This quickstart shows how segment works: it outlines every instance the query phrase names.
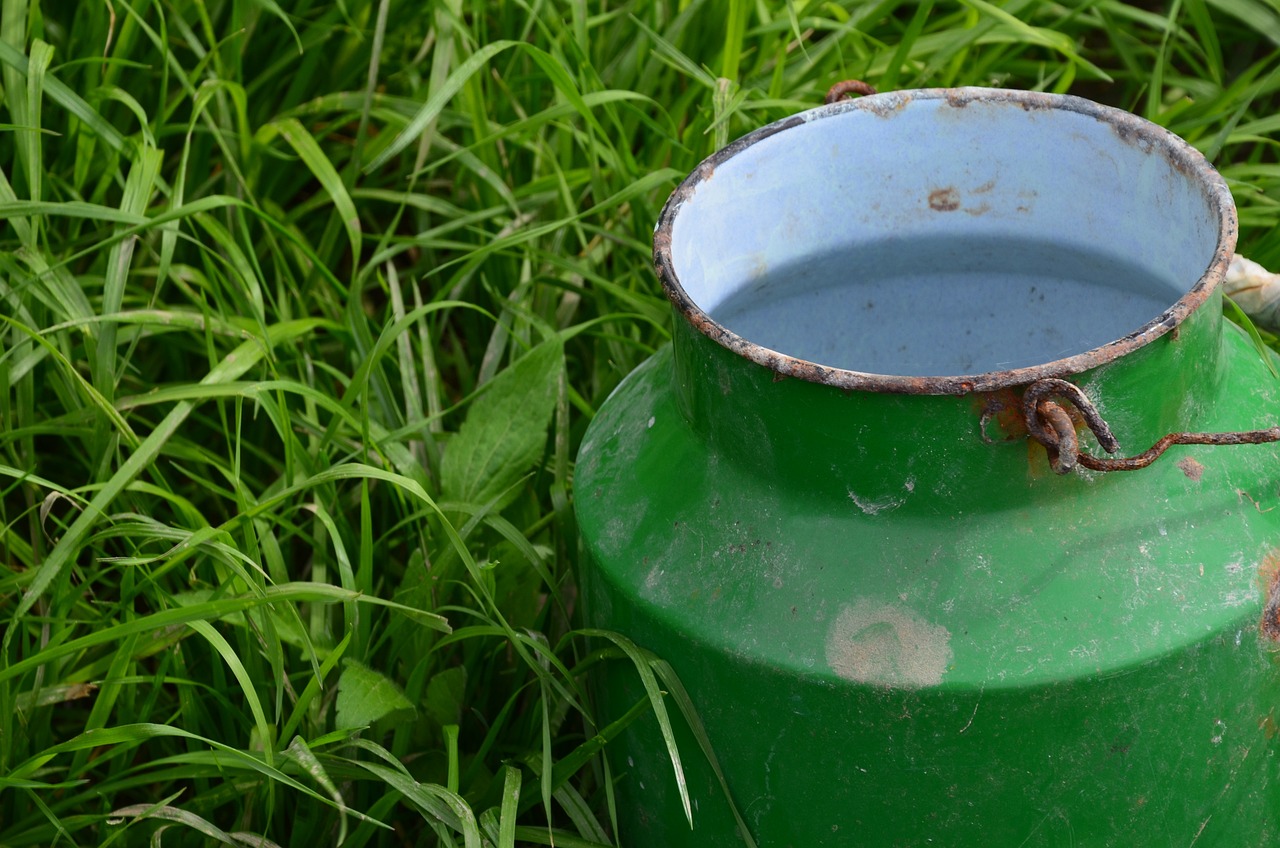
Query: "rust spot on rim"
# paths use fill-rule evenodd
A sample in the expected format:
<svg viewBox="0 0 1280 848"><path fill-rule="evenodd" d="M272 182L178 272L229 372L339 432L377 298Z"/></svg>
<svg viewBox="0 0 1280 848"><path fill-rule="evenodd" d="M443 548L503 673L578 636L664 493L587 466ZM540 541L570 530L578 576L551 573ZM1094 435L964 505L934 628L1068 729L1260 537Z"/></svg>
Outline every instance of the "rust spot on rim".
<svg viewBox="0 0 1280 848"><path fill-rule="evenodd" d="M1021 410L1021 398L1013 389L1003 389L995 392L975 396L974 408L979 417L979 435L986 443L1009 442L1025 437L1027 433Z"/></svg>
<svg viewBox="0 0 1280 848"><path fill-rule="evenodd" d="M867 109L878 117L883 118L892 118L902 111L912 102L911 92L891 92L879 97L867 99Z"/></svg>
<svg viewBox="0 0 1280 848"><path fill-rule="evenodd" d="M932 191L929 196L928 202L931 209L942 212L954 211L960 208L960 199L959 194L954 187L946 187Z"/></svg>
<svg viewBox="0 0 1280 848"><path fill-rule="evenodd" d="M959 395L1027 385L1045 378L1061 378L1094 369L1135 351L1168 334L1207 300L1224 277L1236 244L1237 220L1229 189L1204 156L1172 133L1126 112L1074 96L979 88L958 88L890 92L834 103L767 125L735 141L703 161L672 193L661 213L654 239L654 269L670 301L695 330L727 349L778 374L849 390L910 394ZM678 212L718 165L760 141L806 123L858 111L880 116L887 108L895 112L913 101L944 100L950 107L963 108L973 104L1020 107L1028 112L1055 108L1089 117L1112 127L1122 138L1147 145L1178 171L1197 178L1218 218L1219 228L1214 254L1198 281L1164 313L1128 335L1081 354L1034 366L959 376L909 376L874 374L822 365L774 351L743 338L715 321L692 300L681 284L671 256L671 237Z"/></svg>

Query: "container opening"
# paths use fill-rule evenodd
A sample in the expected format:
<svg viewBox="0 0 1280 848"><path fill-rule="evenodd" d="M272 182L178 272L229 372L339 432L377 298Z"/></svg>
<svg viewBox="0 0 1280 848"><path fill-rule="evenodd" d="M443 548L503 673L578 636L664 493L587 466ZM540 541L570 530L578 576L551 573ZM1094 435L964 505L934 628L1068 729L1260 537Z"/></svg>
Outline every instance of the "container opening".
<svg viewBox="0 0 1280 848"><path fill-rule="evenodd" d="M1080 354L1124 336L1158 316L1185 292L1172 281L1133 261L1066 243L1018 238L937 236L912 240L889 239L783 266L736 290L711 312L711 317L728 330L763 347L834 368L891 375L962 375L1027 367Z"/></svg>
<svg viewBox="0 0 1280 848"><path fill-rule="evenodd" d="M1179 139L1133 116L1075 98L965 88L881 95L818 110L751 135L703 163L672 199L658 229L668 228L670 241L657 240L659 267L677 305L710 317L717 338L749 357L773 366L778 354L862 375L929 377L973 375L1039 366L1078 356L1162 322L1181 320L1217 281L1206 277L1235 227L1226 187L1199 154Z"/></svg>

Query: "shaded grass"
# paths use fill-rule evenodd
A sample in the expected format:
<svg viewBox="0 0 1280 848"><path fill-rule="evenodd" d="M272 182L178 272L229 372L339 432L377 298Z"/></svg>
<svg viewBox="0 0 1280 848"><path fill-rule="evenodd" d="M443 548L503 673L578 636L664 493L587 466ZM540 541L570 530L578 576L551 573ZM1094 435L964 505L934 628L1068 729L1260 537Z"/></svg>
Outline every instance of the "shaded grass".
<svg viewBox="0 0 1280 848"><path fill-rule="evenodd" d="M5 613L0 678L0 845L131 844L150 840L244 844L603 844L613 839L607 742L643 713L688 705L666 668L622 640L594 653L577 630L571 461L587 421L620 379L666 340L667 311L649 271L650 230L667 192L702 157L744 131L817 103L835 80L860 77L882 88L984 84L1076 93L1138 112L1184 136L1217 162L1241 206L1242 253L1280 266L1277 38L1280 16L1270 5L1234 0L1057 4L1028 0L902 3L582 2L151 2L38 5L0 1L0 221L0 595ZM600 662L633 663L651 694L624 717L595 717L583 674Z"/></svg>

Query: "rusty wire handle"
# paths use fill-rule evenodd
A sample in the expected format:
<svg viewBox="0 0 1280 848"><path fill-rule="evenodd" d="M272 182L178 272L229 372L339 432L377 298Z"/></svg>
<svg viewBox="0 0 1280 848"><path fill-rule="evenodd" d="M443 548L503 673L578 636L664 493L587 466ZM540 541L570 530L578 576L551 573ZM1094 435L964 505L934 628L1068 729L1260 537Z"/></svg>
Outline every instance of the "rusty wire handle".
<svg viewBox="0 0 1280 848"><path fill-rule="evenodd" d="M1263 430L1211 433L1178 432L1168 434L1156 442L1152 447L1140 454L1130 457L1112 459L1096 457L1081 452L1078 456L1079 464L1092 470L1101 471L1124 471L1141 469L1150 465L1172 445L1204 445L1221 446L1270 443L1280 441L1280 426Z"/></svg>
<svg viewBox="0 0 1280 848"><path fill-rule="evenodd" d="M846 80L837 83L830 88L824 98L824 104L829 105L844 100L852 99L852 94L863 96L873 95L878 92L874 87L860 80Z"/></svg>
<svg viewBox="0 0 1280 848"><path fill-rule="evenodd" d="M1125 471L1142 469L1150 465L1172 445L1232 445L1269 443L1280 441L1280 426L1262 430L1214 433L1175 432L1165 435L1146 451L1131 457L1110 458L1093 456L1080 450L1074 424L1069 414L1054 398L1069 401L1079 412L1103 448L1109 453L1118 452L1119 446L1106 423L1083 391L1073 384L1059 379L1047 378L1035 382L1028 387L1023 396L1023 418L1029 434L1047 449L1053 470L1060 475L1069 473L1078 464L1094 471Z"/></svg>

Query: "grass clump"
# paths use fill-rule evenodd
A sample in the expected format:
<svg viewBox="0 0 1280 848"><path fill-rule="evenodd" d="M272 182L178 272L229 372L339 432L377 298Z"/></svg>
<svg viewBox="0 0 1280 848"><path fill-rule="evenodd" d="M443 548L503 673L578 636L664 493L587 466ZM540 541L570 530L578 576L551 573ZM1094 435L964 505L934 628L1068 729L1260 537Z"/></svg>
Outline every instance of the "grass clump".
<svg viewBox="0 0 1280 848"><path fill-rule="evenodd" d="M882 89L980 84L1072 92L1136 111L1184 136L1215 159L1238 193L1246 254L1280 266L1276 11L1239 0L915 3L574 2L131 0L81 4L0 0L0 609L0 844L467 845L614 844L606 742L626 725L593 716L583 674L598 662L649 662L619 649L591 653L576 629L571 461L586 422L619 380L666 339L667 312L649 270L650 229L669 190L703 156L746 130L816 104L833 81L860 77Z"/></svg>

